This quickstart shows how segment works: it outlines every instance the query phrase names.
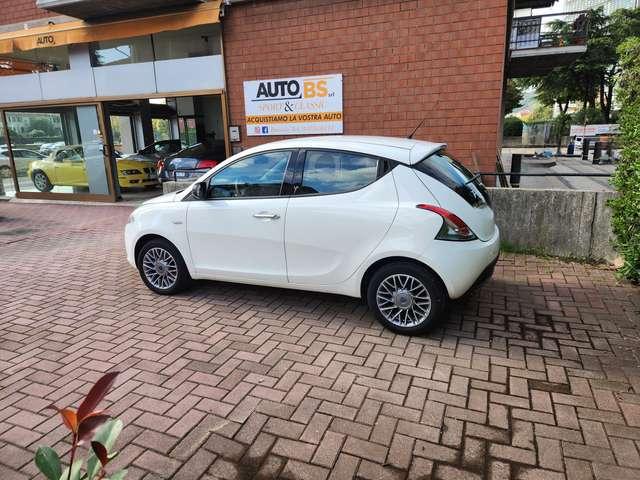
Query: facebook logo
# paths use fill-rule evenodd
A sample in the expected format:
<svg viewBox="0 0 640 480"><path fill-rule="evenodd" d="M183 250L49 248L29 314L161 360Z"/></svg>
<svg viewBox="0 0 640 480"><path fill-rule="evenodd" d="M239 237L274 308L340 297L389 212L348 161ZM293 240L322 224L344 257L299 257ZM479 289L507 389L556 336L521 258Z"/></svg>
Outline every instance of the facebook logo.
<svg viewBox="0 0 640 480"><path fill-rule="evenodd" d="M268 134L268 126L262 126L262 134Z"/></svg>

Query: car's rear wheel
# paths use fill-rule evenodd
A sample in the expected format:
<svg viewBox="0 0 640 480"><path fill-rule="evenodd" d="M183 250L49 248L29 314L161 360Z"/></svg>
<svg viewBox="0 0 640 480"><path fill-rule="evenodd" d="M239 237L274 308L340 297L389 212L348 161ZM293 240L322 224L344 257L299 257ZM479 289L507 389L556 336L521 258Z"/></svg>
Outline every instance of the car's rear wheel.
<svg viewBox="0 0 640 480"><path fill-rule="evenodd" d="M178 250L169 242L163 239L152 239L143 245L138 254L137 259L137 264L140 275L143 281L149 289L159 294L168 295L177 293L188 287L191 281L190 275L182 257Z"/></svg>
<svg viewBox="0 0 640 480"><path fill-rule="evenodd" d="M11 176L11 169L9 166L3 165L4 166L0 166L0 178L10 178Z"/></svg>
<svg viewBox="0 0 640 480"><path fill-rule="evenodd" d="M426 268L408 262L394 262L382 266L372 276L367 287L367 302L379 321L388 328L396 332L409 335L422 333L429 330L441 316L445 308L448 297L440 280Z"/></svg>
<svg viewBox="0 0 640 480"><path fill-rule="evenodd" d="M33 172L32 176L32 180L35 186L39 191L44 192L48 192L52 190L53 186L50 181L47 175L41 170L38 170Z"/></svg>

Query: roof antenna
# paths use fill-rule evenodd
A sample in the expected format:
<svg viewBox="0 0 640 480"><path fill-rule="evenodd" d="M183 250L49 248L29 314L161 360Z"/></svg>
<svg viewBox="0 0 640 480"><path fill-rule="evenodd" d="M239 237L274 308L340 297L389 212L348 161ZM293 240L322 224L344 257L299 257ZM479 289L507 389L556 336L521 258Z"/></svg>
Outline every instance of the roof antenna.
<svg viewBox="0 0 640 480"><path fill-rule="evenodd" d="M422 126L426 119L426 117L421 120L421 121L416 127L407 137L408 139L412 139L414 135L421 126Z"/></svg>

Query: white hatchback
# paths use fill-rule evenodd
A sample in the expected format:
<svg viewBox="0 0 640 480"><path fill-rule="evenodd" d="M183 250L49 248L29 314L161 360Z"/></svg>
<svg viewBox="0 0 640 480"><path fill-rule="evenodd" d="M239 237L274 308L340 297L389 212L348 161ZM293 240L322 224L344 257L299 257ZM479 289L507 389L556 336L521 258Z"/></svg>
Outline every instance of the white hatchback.
<svg viewBox="0 0 640 480"><path fill-rule="evenodd" d="M394 331L410 334L425 331L439 318L449 300L460 297L479 281L490 276L499 254L499 234L486 190L477 177L447 154L445 144L387 137L329 136L278 141L249 149L227 159L184 190L148 201L133 212L124 232L128 261L137 268L146 286L158 294L173 294L187 287L191 279L207 279L332 293L364 298L382 323Z"/></svg>

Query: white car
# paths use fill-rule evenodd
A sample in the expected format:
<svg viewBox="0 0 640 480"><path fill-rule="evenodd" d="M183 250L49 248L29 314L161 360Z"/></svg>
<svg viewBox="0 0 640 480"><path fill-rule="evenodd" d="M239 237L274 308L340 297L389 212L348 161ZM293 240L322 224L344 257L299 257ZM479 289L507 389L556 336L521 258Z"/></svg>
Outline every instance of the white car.
<svg viewBox="0 0 640 480"><path fill-rule="evenodd" d="M445 144L387 137L329 136L278 141L245 150L212 169L184 190L147 201L132 213L124 233L128 261L137 268L146 286L159 294L173 294L185 288L192 279L207 279L332 293L364 298L381 322L394 331L409 334L425 331L435 323L449 300L463 295L478 281L491 275L499 253L499 233L486 191L478 179L446 153Z"/></svg>
<svg viewBox="0 0 640 480"><path fill-rule="evenodd" d="M27 173L29 166L32 162L41 160L45 157L36 151L13 147L12 150L14 162L19 176L25 175ZM11 166L9 158L9 154L7 150L3 149L0 152L0 177L5 178L11 177Z"/></svg>

